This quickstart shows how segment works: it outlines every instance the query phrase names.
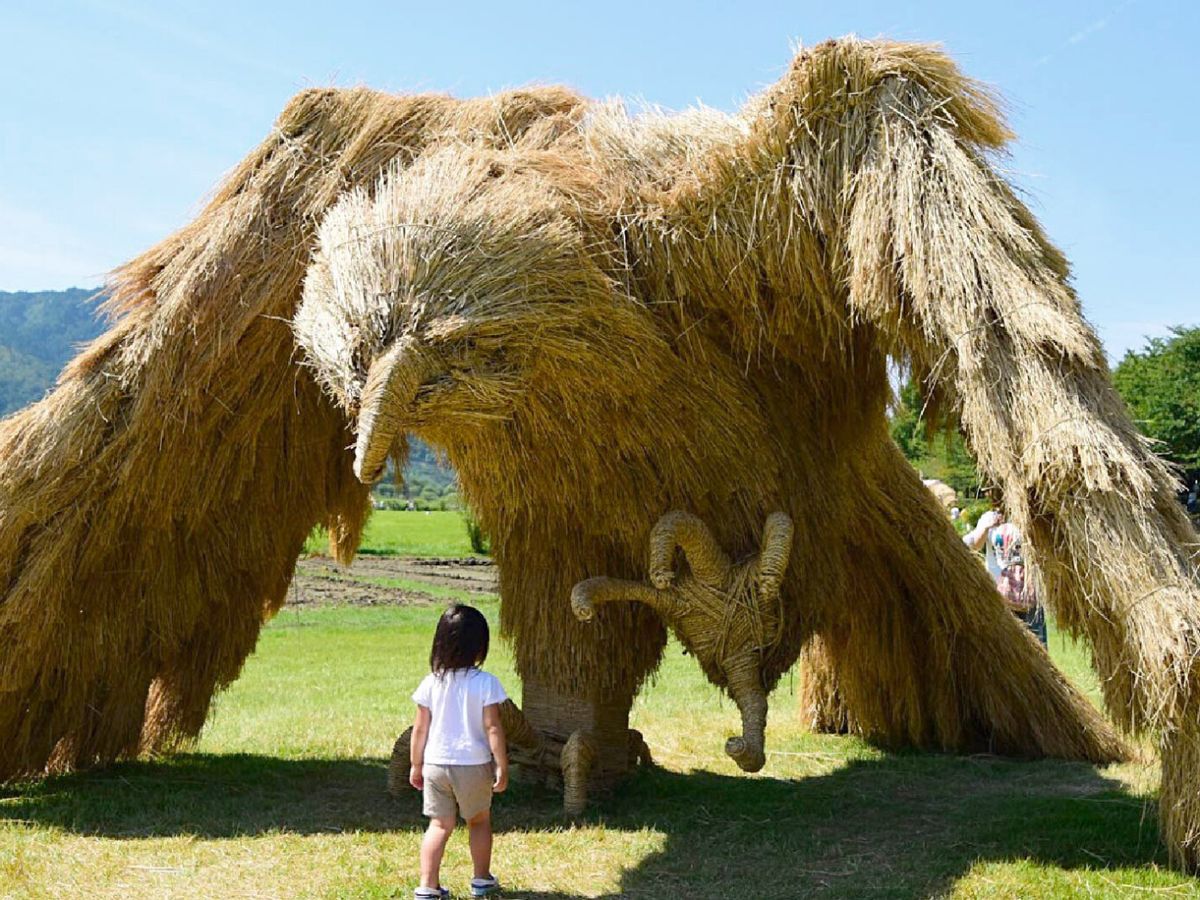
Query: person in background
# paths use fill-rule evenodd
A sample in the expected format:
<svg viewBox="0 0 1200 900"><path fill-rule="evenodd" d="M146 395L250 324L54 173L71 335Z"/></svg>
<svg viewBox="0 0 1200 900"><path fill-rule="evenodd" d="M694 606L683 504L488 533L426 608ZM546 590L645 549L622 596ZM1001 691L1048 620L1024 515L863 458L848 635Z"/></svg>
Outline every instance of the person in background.
<svg viewBox="0 0 1200 900"><path fill-rule="evenodd" d="M1000 573L1000 567L995 555L995 549L987 539L988 532L994 527L1002 523L1002 516L996 508L984 512L980 515L974 528L966 533L963 537L964 543L973 550L984 549L985 563L987 570L994 580L998 580Z"/></svg>
<svg viewBox="0 0 1200 900"><path fill-rule="evenodd" d="M1026 577L1026 567L1023 556L1022 535L1014 524L1004 521L1003 513L991 509L981 515L974 529L963 536L964 543L975 550L983 548L985 552L985 565L1005 603L1013 612L1035 635L1043 645L1047 646L1047 629L1044 609L1031 582Z"/></svg>

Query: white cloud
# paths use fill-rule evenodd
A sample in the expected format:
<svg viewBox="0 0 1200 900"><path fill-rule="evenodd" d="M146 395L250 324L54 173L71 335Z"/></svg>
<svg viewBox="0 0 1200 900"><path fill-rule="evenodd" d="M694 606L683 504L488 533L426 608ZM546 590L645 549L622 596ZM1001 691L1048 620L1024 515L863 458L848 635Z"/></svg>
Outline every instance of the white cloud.
<svg viewBox="0 0 1200 900"><path fill-rule="evenodd" d="M1069 47L1083 43L1094 34L1106 28L1114 16L1132 4L1136 0L1124 0L1111 8L1104 16L1085 25L1067 37L1062 46ZM1038 68L1052 62L1055 54L1051 52L1043 55L1033 63L1033 68Z"/></svg>

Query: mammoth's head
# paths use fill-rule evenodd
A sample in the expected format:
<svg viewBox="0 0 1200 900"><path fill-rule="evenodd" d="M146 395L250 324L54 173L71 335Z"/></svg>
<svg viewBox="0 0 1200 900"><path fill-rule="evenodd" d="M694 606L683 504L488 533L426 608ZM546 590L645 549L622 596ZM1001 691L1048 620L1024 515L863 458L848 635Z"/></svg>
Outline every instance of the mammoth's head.
<svg viewBox="0 0 1200 900"><path fill-rule="evenodd" d="M469 428L510 417L517 406L577 378L605 379L621 366L635 364L639 346L658 340L645 310L621 290L612 277L611 260L582 212L588 187L582 175L547 158L454 146L426 153L408 168L388 170L371 190L350 192L332 208L319 228L319 243L293 324L297 339L323 388L358 421L354 471L364 482L376 479L399 436L412 430Z"/></svg>

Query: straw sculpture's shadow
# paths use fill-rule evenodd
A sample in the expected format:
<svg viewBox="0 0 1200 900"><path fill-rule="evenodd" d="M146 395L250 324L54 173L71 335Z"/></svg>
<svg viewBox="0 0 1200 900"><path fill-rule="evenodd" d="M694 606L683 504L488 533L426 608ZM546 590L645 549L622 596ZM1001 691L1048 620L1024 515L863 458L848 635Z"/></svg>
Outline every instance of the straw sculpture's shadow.
<svg viewBox="0 0 1200 900"><path fill-rule="evenodd" d="M729 896L746 892L768 897L853 896L925 897L942 894L979 862L1025 859L1059 868L1107 869L1168 863L1157 832L1155 810L1089 765L903 754L876 760L858 760L827 774L797 780L733 777L700 772L683 775L661 771L649 773L609 802L607 824L629 821L668 832L666 847L625 873L618 896ZM555 895L520 894L530 900L550 900Z"/></svg>
<svg viewBox="0 0 1200 900"><path fill-rule="evenodd" d="M398 803L383 792L387 769L384 761L337 759L287 759L247 754L221 755L181 754L158 761L124 763L92 772L82 772L0 789L0 820L38 822L78 833L119 838L163 837L184 834L207 838L242 837L273 830L304 834L350 831L386 831L423 827L419 807Z"/></svg>
<svg viewBox="0 0 1200 900"><path fill-rule="evenodd" d="M631 864L615 897L756 895L770 897L879 895L913 897L942 893L978 862L1024 859L1061 868L1105 869L1166 863L1151 808L1087 764L1025 763L996 759L904 754L852 762L830 773L792 780L645 769L600 803L583 819L614 831L656 830L666 837L661 850ZM222 839L278 830L300 833L415 831L424 826L416 793L395 801L384 793L385 766L382 761L286 760L257 756L182 755L162 762L123 764L102 772L66 776L0 791L0 820L38 823L78 833L123 838L185 834ZM519 784L498 800L498 831L535 833L561 829L560 798L546 789ZM573 900L573 894L516 890L506 896L537 900Z"/></svg>

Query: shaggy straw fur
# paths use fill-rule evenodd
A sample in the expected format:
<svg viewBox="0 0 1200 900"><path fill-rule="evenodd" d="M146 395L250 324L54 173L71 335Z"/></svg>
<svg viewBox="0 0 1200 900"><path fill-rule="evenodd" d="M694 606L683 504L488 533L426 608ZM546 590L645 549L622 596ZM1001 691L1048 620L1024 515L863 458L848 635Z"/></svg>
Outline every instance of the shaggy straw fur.
<svg viewBox="0 0 1200 900"><path fill-rule="evenodd" d="M327 91L302 94L196 221L116 274L115 327L68 370L54 395L3 425L0 479L0 737L0 777L107 760L197 733L214 690L234 678L263 621L279 604L306 530L327 520L341 554L351 553L364 511L366 479L415 432L445 450L494 545L501 573L502 627L514 644L527 718L544 735L584 740L594 754L593 778L613 777L630 766L629 704L663 650L664 623L646 604L605 604L587 625L572 616L570 588L589 577L642 578L652 526L673 508L697 516L735 561L755 553L766 516L780 510L796 524L789 565L781 580L778 649L763 658L763 680L771 685L815 635L829 666L823 676L851 728L891 744L1112 761L1123 745L1014 618L886 433L887 359L909 365L966 437L1026 533L1058 620L1090 639L1110 710L1123 729L1161 734L1164 759L1163 828L1176 862L1194 867L1200 847L1200 693L1194 677L1200 630L1194 535L1171 498L1172 478L1130 425L1068 284L1065 262L988 162L1010 137L990 97L933 47L844 40L801 53L782 80L733 119L709 112L638 117L549 88L472 101Z"/></svg>

